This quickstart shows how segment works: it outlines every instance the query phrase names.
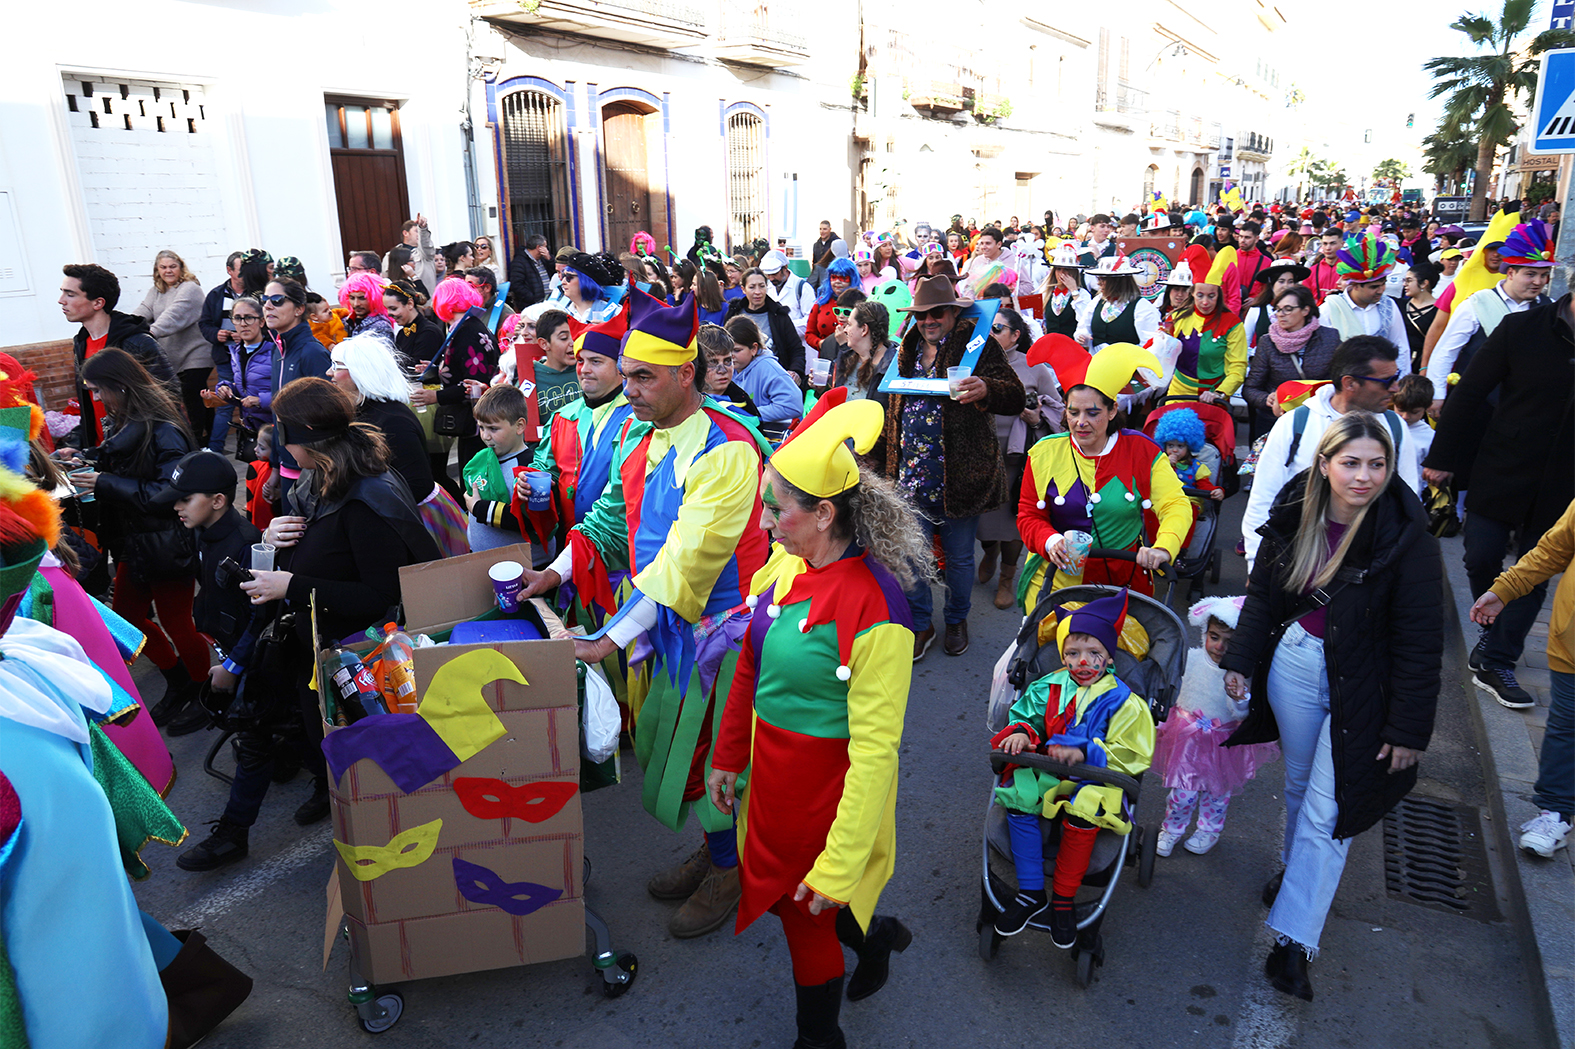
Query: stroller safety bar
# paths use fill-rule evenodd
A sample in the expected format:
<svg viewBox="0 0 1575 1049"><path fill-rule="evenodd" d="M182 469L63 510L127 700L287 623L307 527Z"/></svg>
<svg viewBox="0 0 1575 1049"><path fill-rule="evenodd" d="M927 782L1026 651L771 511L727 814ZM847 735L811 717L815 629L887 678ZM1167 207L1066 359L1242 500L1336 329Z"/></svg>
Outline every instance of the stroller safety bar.
<svg viewBox="0 0 1575 1049"><path fill-rule="evenodd" d="M1016 755L999 750L992 750L990 754L992 770L997 776L1001 775L1005 767L1010 764L1046 771L1065 779L1071 779L1115 786L1122 790L1129 803L1136 804L1140 788L1139 782L1131 776L1105 768L1084 764L1069 765L1052 759L1044 755L1025 751Z"/></svg>

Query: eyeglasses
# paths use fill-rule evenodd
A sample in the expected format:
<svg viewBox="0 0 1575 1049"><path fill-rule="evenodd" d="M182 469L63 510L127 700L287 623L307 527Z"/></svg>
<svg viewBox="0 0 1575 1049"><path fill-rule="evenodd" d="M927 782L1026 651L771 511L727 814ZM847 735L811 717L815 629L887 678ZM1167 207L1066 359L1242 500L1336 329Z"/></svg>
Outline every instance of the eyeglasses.
<svg viewBox="0 0 1575 1049"><path fill-rule="evenodd" d="M853 308L834 308L832 312L835 317L842 318L846 318L851 316L853 312Z"/></svg>
<svg viewBox="0 0 1575 1049"><path fill-rule="evenodd" d="M261 322L261 318L257 316L232 315L231 320L235 325Z"/></svg>
<svg viewBox="0 0 1575 1049"><path fill-rule="evenodd" d="M1309 307L1300 305L1295 305L1293 306L1286 306L1274 307L1273 313L1280 315L1286 315Z"/></svg>
<svg viewBox="0 0 1575 1049"><path fill-rule="evenodd" d="M269 305L278 306L290 300L288 295L280 294L275 294L262 296L262 301Z"/></svg>
<svg viewBox="0 0 1575 1049"><path fill-rule="evenodd" d="M1396 373L1387 377L1379 377L1359 375L1351 375L1350 377L1366 382L1370 382L1378 384L1386 389L1391 387L1402 377L1398 371Z"/></svg>

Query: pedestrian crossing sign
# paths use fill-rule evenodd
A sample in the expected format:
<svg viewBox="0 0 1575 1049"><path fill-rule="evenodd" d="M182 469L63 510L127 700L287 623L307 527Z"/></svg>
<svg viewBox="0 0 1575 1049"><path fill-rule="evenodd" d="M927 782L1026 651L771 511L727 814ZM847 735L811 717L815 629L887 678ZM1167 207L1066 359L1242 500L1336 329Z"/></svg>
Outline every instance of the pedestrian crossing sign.
<svg viewBox="0 0 1575 1049"><path fill-rule="evenodd" d="M1527 151L1533 153L1560 153L1575 152L1575 48L1548 51L1544 54L1531 119L1534 132Z"/></svg>

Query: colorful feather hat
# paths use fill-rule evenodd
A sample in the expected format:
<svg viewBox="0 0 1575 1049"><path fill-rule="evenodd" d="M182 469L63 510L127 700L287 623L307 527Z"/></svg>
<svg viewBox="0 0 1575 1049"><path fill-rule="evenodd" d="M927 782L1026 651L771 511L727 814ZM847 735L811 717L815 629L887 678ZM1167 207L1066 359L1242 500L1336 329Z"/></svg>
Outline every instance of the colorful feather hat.
<svg viewBox="0 0 1575 1049"><path fill-rule="evenodd" d="M1395 263L1396 251L1392 246L1374 236L1359 234L1349 238L1338 253L1337 274L1345 278L1348 283L1370 283L1385 279Z"/></svg>
<svg viewBox="0 0 1575 1049"><path fill-rule="evenodd" d="M26 476L32 416L30 407L0 408L0 634L7 627L45 552L59 540L60 518L56 504Z"/></svg>
<svg viewBox="0 0 1575 1049"><path fill-rule="evenodd" d="M1501 266L1549 268L1555 264L1554 247L1549 227L1539 219L1533 219L1514 227L1500 248Z"/></svg>

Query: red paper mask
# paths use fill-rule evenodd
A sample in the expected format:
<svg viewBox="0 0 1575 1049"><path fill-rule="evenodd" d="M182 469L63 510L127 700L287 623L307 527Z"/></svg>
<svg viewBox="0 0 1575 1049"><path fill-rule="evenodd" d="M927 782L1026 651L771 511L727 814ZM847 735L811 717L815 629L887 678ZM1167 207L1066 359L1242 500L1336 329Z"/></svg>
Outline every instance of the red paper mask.
<svg viewBox="0 0 1575 1049"><path fill-rule="evenodd" d="M558 813L578 789L578 784L572 782L550 781L527 783L515 787L497 778L463 777L454 780L453 788L465 810L479 819L498 819L516 817L531 823L543 822Z"/></svg>

